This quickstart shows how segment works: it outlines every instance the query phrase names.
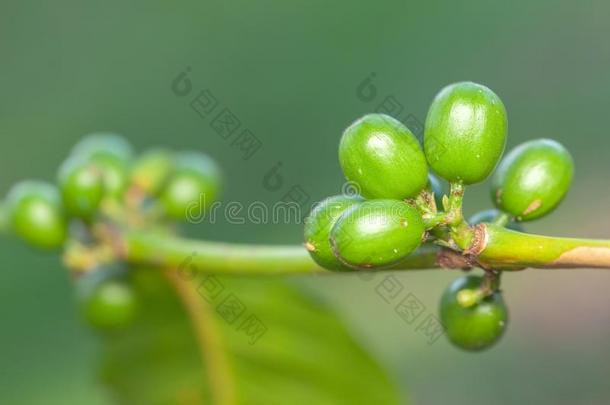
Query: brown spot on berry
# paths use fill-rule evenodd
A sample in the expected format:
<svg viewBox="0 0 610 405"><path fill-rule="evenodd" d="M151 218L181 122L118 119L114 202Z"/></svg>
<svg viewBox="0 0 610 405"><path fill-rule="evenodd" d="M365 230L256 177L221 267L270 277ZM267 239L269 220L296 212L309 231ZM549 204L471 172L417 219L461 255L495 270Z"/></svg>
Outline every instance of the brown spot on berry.
<svg viewBox="0 0 610 405"><path fill-rule="evenodd" d="M542 201L539 199L535 199L523 212L523 214L524 216L534 212L535 211L542 206Z"/></svg>

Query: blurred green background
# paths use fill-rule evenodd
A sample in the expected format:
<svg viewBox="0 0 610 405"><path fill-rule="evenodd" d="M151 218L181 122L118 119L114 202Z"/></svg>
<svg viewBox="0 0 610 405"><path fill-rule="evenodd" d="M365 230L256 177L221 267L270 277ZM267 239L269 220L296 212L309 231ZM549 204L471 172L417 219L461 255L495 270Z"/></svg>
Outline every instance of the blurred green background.
<svg viewBox="0 0 610 405"><path fill-rule="evenodd" d="M310 195L310 203L340 191L342 179L337 160L337 143L343 128L358 116L376 109L386 96L393 95L410 114L422 121L432 97L443 85L460 80L473 80L488 85L503 99L509 114L509 147L532 137L554 137L573 152L577 168L574 188L556 214L529 226L528 231L610 238L609 204L610 142L605 127L610 101L610 3L602 1L472 2L353 1L349 2L219 1L3 1L0 13L0 189L3 193L17 180L32 177L53 179L56 168L76 139L93 130L114 130L126 135L139 149L156 145L201 149L216 158L226 171L225 199L247 203L257 200L273 204L297 184ZM309 284L328 297L358 337L390 371L402 390L417 404L513 404L609 404L610 273L603 271L578 270L570 271L530 271L506 276L504 288L512 319L507 335L496 348L480 354L465 354L441 339L431 345L415 326L404 323L375 291L383 276L367 281L352 276L296 281ZM0 281L0 402L7 404L108 404L110 398L96 382L97 340L79 321L70 282L57 257L33 252L14 241L2 241ZM189 66L194 91L207 89L261 141L262 147L249 161L209 126L213 117L201 118L189 106L188 98L179 98L171 92L171 81ZM236 225L223 222L193 227L191 233L220 240L280 243L300 243L301 225ZM441 271L397 274L405 292L412 292L434 315L440 294L457 272ZM468 190L467 213L490 206L486 184ZM263 188L263 176L280 161L284 182L277 192ZM374 71L377 94L373 102L357 97L357 86Z"/></svg>

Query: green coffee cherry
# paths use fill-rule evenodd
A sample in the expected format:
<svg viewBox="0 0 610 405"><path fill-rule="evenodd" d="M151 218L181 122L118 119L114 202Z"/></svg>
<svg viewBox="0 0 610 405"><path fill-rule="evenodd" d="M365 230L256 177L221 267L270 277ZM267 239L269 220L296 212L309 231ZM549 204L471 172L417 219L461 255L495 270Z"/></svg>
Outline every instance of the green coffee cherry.
<svg viewBox="0 0 610 405"><path fill-rule="evenodd" d="M62 207L60 194L54 186L46 182L30 180L17 183L9 192L6 201L10 225L13 232L32 246L43 249L54 249L62 246L66 238L67 232L67 223Z"/></svg>
<svg viewBox="0 0 610 405"><path fill-rule="evenodd" d="M496 209L488 209L477 213L470 217L468 221L470 225L476 225L482 223L494 223L502 214L502 212ZM521 232L524 232L523 226L519 223L511 219L510 219L505 226L506 228Z"/></svg>
<svg viewBox="0 0 610 405"><path fill-rule="evenodd" d="M343 263L354 268L378 268L392 265L405 258L421 244L425 231L424 224L420 215L416 209L404 202L396 200L369 200L348 209L339 219L331 230L331 246L336 257Z"/></svg>
<svg viewBox="0 0 610 405"><path fill-rule="evenodd" d="M124 163L128 163L131 159L133 155L133 149L127 140L118 134L103 132L88 134L80 140L74 147L71 154L81 156L85 159L89 159L101 156L112 156Z"/></svg>
<svg viewBox="0 0 610 405"><path fill-rule="evenodd" d="M173 168L173 162L174 158L172 152L166 149L159 148L147 151L136 160L131 170L131 182L141 190L150 195L154 196L159 193L172 172Z"/></svg>
<svg viewBox="0 0 610 405"><path fill-rule="evenodd" d="M502 161L493 177L491 193L495 204L499 209L513 215L518 221L527 221L539 218L553 211L565 197L571 184L574 168L572 157L568 151L558 142L548 139L538 139L523 143L512 150Z"/></svg>
<svg viewBox="0 0 610 405"><path fill-rule="evenodd" d="M378 198L401 199L413 197L427 185L427 166L425 157L417 140L408 128L394 118L381 114L369 114L361 118L349 126L344 132L339 145L339 160L345 177L359 186L362 195L367 198Z"/></svg>
<svg viewBox="0 0 610 405"><path fill-rule="evenodd" d="M58 174L58 181L67 214L78 218L89 219L93 217L96 213L104 194L104 186L102 173L93 163L85 161L77 156L73 156L65 161L60 168Z"/></svg>
<svg viewBox="0 0 610 405"><path fill-rule="evenodd" d="M165 186L160 197L167 215L173 219L185 220L196 210L198 215L207 208L217 199L220 190L221 176L219 167L209 156L199 152L184 152L176 156L174 172Z"/></svg>
<svg viewBox="0 0 610 405"><path fill-rule="evenodd" d="M450 341L458 347L471 351L481 350L489 347L499 340L505 330L508 320L507 310L499 291L482 299L476 303L471 302L472 294L468 293L480 288L483 277L475 276L458 277L447 289L441 298L440 311L440 317ZM465 294L459 293L466 290Z"/></svg>
<svg viewBox="0 0 610 405"><path fill-rule="evenodd" d="M121 198L129 184L128 170L133 154L133 149L127 140L121 136L114 133L94 133L86 136L74 146L71 156L82 161L93 162L102 174L104 186L104 197Z"/></svg>
<svg viewBox="0 0 610 405"><path fill-rule="evenodd" d="M94 164L97 169L101 172L104 188L104 197L121 198L129 186L129 173L127 164L116 156L101 154L91 158L90 162Z"/></svg>
<svg viewBox="0 0 610 405"><path fill-rule="evenodd" d="M470 82L460 82L445 87L437 94L430 107L425 123L424 148L428 163L439 176L451 182L462 182L466 184L473 184L485 180L495 168L505 148L507 129L507 118L505 108L498 96L485 86Z"/></svg>
<svg viewBox="0 0 610 405"><path fill-rule="evenodd" d="M330 236L331 230L335 223L346 210L355 205L362 203L363 199L358 196L351 196L339 195L327 198L318 204L312 211L306 221L305 226L305 246L314 260L321 266L329 270L343 271L352 270L343 264L334 256L330 243Z"/></svg>
<svg viewBox="0 0 610 405"><path fill-rule="evenodd" d="M137 313L138 307L138 301L135 293L132 288L127 282L120 280L113 280L111 279L102 281L82 296L83 313L88 323L95 328L104 331L111 331L123 329L132 323Z"/></svg>

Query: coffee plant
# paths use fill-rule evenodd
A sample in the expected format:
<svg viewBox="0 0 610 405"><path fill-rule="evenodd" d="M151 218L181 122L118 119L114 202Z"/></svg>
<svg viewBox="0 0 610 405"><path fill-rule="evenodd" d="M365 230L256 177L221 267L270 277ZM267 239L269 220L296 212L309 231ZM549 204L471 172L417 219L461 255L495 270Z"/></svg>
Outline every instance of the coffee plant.
<svg viewBox="0 0 610 405"><path fill-rule="evenodd" d="M491 89L468 81L445 86L433 100L426 119L423 146L403 123L385 114L368 114L349 125L339 141L338 156L343 173L358 194L330 196L316 205L305 222L303 246L260 246L197 240L180 237L174 223L187 220L190 208L204 201L204 210L219 197L223 178L219 167L209 156L195 151L177 152L158 147L137 156L124 137L110 133L94 133L81 139L58 170L56 184L32 180L18 182L9 191L0 210L0 227L31 246L46 251L63 250L63 260L74 280L83 317L106 341L107 356L103 369L103 379L125 403L278 403L294 394L306 403L394 403L397 399L389 381L328 310L324 310L314 298L280 279L262 276L361 272L435 269L482 270L481 275L465 275L456 279L441 296L439 316L448 339L461 350L478 351L495 345L507 328L508 314L501 287L501 273L533 268L547 269L581 267L610 268L610 241L552 237L525 233L521 224L550 214L565 197L573 178L573 160L564 145L549 139L535 139L517 146L502 159L507 137L507 113L501 100ZM492 208L465 220L462 210L465 188L490 178ZM214 303L217 291L228 291L251 315L237 323ZM258 314L272 314L253 334L252 330ZM302 383L294 388L285 378L299 378ZM309 351L291 350L299 343ZM203 367L205 379L195 371ZM368 384L358 383L364 374Z"/></svg>

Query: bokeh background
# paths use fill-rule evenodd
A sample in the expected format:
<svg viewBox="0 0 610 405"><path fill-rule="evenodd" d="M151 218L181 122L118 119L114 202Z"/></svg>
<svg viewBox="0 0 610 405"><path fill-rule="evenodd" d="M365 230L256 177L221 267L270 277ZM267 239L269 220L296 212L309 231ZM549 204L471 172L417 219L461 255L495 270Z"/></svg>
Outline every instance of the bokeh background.
<svg viewBox="0 0 610 405"><path fill-rule="evenodd" d="M610 238L610 137L606 134L610 93L610 3L603 1L468 2L430 1L229 1L46 1L4 0L0 12L0 188L2 194L17 180L32 177L53 180L56 168L78 137L95 130L114 130L126 135L139 149L157 145L204 150L217 159L226 172L225 200L275 203L296 184L306 191L312 202L340 191L342 177L337 160L337 143L342 129L358 116L376 109L387 96L395 96L407 114L422 122L432 97L443 85L464 79L487 84L503 99L509 114L509 147L535 137L554 137L571 149L578 167L572 191L556 214L528 226L528 231ZM415 326L404 323L375 291L384 276L368 281L353 276L302 280L325 295L349 325L355 336L384 364L402 390L415 404L530 404L602 404L610 402L610 292L610 273L597 270L548 270L508 274L503 285L512 320L506 337L492 350L477 354L459 352L442 339L431 345ZM0 402L8 404L108 404L110 399L95 380L99 340L80 323L70 282L57 257L33 252L16 242L0 242ZM187 68L195 90L207 89L263 143L261 148L250 160L243 160L239 151L210 127L212 117L202 118L170 90L173 79ZM301 224L237 225L222 222L190 228L192 234L227 241L300 243ZM438 271L396 274L397 279L434 314L440 294L457 272ZM467 191L467 214L490 205L485 183ZM280 161L284 184L274 192L263 186L264 175ZM372 99L358 96L357 85L370 76L377 91Z"/></svg>

